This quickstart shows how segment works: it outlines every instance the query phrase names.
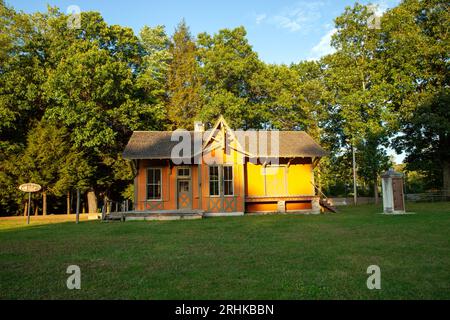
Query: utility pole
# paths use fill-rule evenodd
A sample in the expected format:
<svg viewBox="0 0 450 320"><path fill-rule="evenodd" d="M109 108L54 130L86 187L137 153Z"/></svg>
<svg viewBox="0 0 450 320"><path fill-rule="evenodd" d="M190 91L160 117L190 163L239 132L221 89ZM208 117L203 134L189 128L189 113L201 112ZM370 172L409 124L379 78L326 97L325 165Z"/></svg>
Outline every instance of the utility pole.
<svg viewBox="0 0 450 320"><path fill-rule="evenodd" d="M357 187L356 164L356 158L355 154L354 139L352 142L352 156L353 174L353 181L354 205L357 205Z"/></svg>

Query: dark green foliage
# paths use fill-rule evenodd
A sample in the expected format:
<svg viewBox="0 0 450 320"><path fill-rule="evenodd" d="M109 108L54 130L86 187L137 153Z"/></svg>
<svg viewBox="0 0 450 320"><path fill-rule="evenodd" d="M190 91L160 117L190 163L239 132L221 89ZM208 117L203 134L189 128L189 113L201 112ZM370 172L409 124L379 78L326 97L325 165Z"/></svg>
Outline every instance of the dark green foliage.
<svg viewBox="0 0 450 320"><path fill-rule="evenodd" d="M0 84L0 164L2 171L0 178L1 193L2 197L0 211L7 213L17 212L22 195L16 191L19 183L31 181L42 184L45 191L58 195L78 188L83 191L94 190L99 194L121 193L133 179L128 164L120 158L120 154L133 130L162 129L160 118L164 117L161 102L161 89L144 87L143 78L138 75L151 68L147 57L152 54L150 39L143 46L130 28L106 25L99 13L89 12L82 13L80 29L68 29L66 16L53 7L45 13L28 14L15 12L1 3L0 7L2 35L2 41Z"/></svg>
<svg viewBox="0 0 450 320"><path fill-rule="evenodd" d="M254 90L255 84L251 82L261 70L263 64L248 42L245 29L241 27L233 29L223 29L212 36L202 32L198 37L199 57L201 67L200 72L202 84L202 93L203 107L200 113L200 119L210 124L216 120L221 113L232 127L245 129L261 127L263 122L262 113L264 106L258 103L258 95Z"/></svg>
<svg viewBox="0 0 450 320"><path fill-rule="evenodd" d="M418 171L426 174L429 179L428 183L428 187L444 185L444 190L450 190L450 91L446 89L425 101L417 108L410 120L404 124L403 135L397 137L395 141L396 145L399 150L408 150L407 163L407 169L411 171Z"/></svg>
<svg viewBox="0 0 450 320"><path fill-rule="evenodd" d="M448 36L448 27L450 23L450 5L447 1L435 0L429 1L407 0L387 14L384 26L382 62L387 91L392 98L392 102L399 119L397 124L401 133L394 141L394 145L397 149L406 151L407 155L406 161L410 170L419 170L428 176L428 186L446 190L450 190L449 138L450 134L449 117L449 95L448 88L450 84L450 42Z"/></svg>
<svg viewBox="0 0 450 320"><path fill-rule="evenodd" d="M196 45L184 20L177 26L169 48L170 56L172 60L168 70L167 88L168 92L168 98L167 113L170 123L170 127L174 130L178 128L182 128L188 130L193 128L193 120L199 112L201 105L199 92L200 88L197 59Z"/></svg>

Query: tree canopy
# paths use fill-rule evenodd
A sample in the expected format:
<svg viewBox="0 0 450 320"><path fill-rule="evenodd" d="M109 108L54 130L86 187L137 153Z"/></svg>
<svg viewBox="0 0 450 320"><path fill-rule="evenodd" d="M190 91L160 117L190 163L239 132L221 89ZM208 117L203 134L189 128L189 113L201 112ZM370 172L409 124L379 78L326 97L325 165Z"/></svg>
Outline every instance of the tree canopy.
<svg viewBox="0 0 450 320"><path fill-rule="evenodd" d="M162 26L145 26L137 36L130 28L107 24L99 12L82 12L80 28L71 28L67 23L68 17L57 8L49 7L47 11L30 14L16 11L0 0L0 213L19 213L23 197L17 190L17 183L32 180L43 185L43 192L59 197L74 190L89 193L91 201L103 197L119 200L132 194L133 167L121 158L121 153L133 130L170 130L178 128L192 129L194 120L201 120L209 126L222 114L232 127L239 129L305 130L331 153L316 169L323 191L335 195L348 194L351 182L351 151L356 150L360 192L377 195L380 173L393 164L386 153L388 147L407 153L405 170L418 172L416 176L428 176L426 188L450 189L449 59L450 45L448 34L450 11L448 2L440 0L405 0L382 15L379 27L367 23L373 13L369 7L358 3L346 8L335 20L336 32L331 40L336 52L315 61L301 61L287 65L269 64L262 61L249 43L245 27L222 29L213 34L204 33L192 35L186 22L182 20L172 35Z"/></svg>

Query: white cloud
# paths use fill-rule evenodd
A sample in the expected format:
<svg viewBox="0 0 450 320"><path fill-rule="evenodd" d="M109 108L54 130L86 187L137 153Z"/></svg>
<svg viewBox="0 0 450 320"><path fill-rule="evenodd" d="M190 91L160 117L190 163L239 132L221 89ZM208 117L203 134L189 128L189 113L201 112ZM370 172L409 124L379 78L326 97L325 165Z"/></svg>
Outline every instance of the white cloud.
<svg viewBox="0 0 450 320"><path fill-rule="evenodd" d="M397 6L400 2L400 0L379 0L377 1L373 1L372 4L375 8L375 14L379 16L383 15L388 9Z"/></svg>
<svg viewBox="0 0 450 320"><path fill-rule="evenodd" d="M275 16L273 19L273 20L279 27L283 28L288 29L293 32L297 31L301 29L301 26L299 22L288 17L282 16Z"/></svg>
<svg viewBox="0 0 450 320"><path fill-rule="evenodd" d="M335 49L331 45L331 39L333 35L337 32L336 28L330 28L329 24L325 26L329 28L325 35L321 37L320 41L311 49L310 54L310 58L307 60L317 60L326 55L334 53ZM393 7L397 5L401 0L379 0L372 2L373 7L377 16L380 16L385 13L388 9Z"/></svg>
<svg viewBox="0 0 450 320"><path fill-rule="evenodd" d="M269 17L264 17L268 24L269 23L275 25L280 28L288 30L292 32L296 32L300 31L305 33L309 31L317 21L319 21L322 16L320 10L325 4L321 1L315 1L311 2L303 1L292 6L286 7L282 9L277 13Z"/></svg>
<svg viewBox="0 0 450 320"><path fill-rule="evenodd" d="M337 32L337 28L332 28L334 29L329 30L320 40L311 50L311 57L307 60L317 60L326 55L331 54L335 52L335 50L331 45L331 39L333 35Z"/></svg>
<svg viewBox="0 0 450 320"><path fill-rule="evenodd" d="M256 15L256 24L259 24L264 21L267 17L267 15L265 14L260 14Z"/></svg>
<svg viewBox="0 0 450 320"><path fill-rule="evenodd" d="M398 4L400 0L377 0L379 1L372 2L368 4L369 13L370 12L372 12L372 15L368 18L367 23L369 29L380 29L381 27L381 18L388 9L394 7Z"/></svg>

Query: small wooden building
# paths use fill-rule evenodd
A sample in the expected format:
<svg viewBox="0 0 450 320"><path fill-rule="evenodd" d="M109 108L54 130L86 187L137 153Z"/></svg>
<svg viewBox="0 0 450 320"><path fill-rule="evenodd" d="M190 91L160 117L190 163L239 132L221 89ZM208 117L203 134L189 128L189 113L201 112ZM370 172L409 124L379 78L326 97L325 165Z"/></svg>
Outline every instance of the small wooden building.
<svg viewBox="0 0 450 320"><path fill-rule="evenodd" d="M133 133L123 154L124 158L132 161L136 170L134 213L187 213L198 212L206 216L223 215L241 215L245 213L298 212L320 213L319 197L315 195L313 170L321 158L327 154L307 133L300 131L234 131L227 124L222 116L211 130L205 132L202 125L197 122L195 131L137 131Z"/></svg>
<svg viewBox="0 0 450 320"><path fill-rule="evenodd" d="M382 179L383 201L383 208L385 214L396 214L405 213L404 185L403 178L403 173L397 172L392 168L387 171L381 175Z"/></svg>

